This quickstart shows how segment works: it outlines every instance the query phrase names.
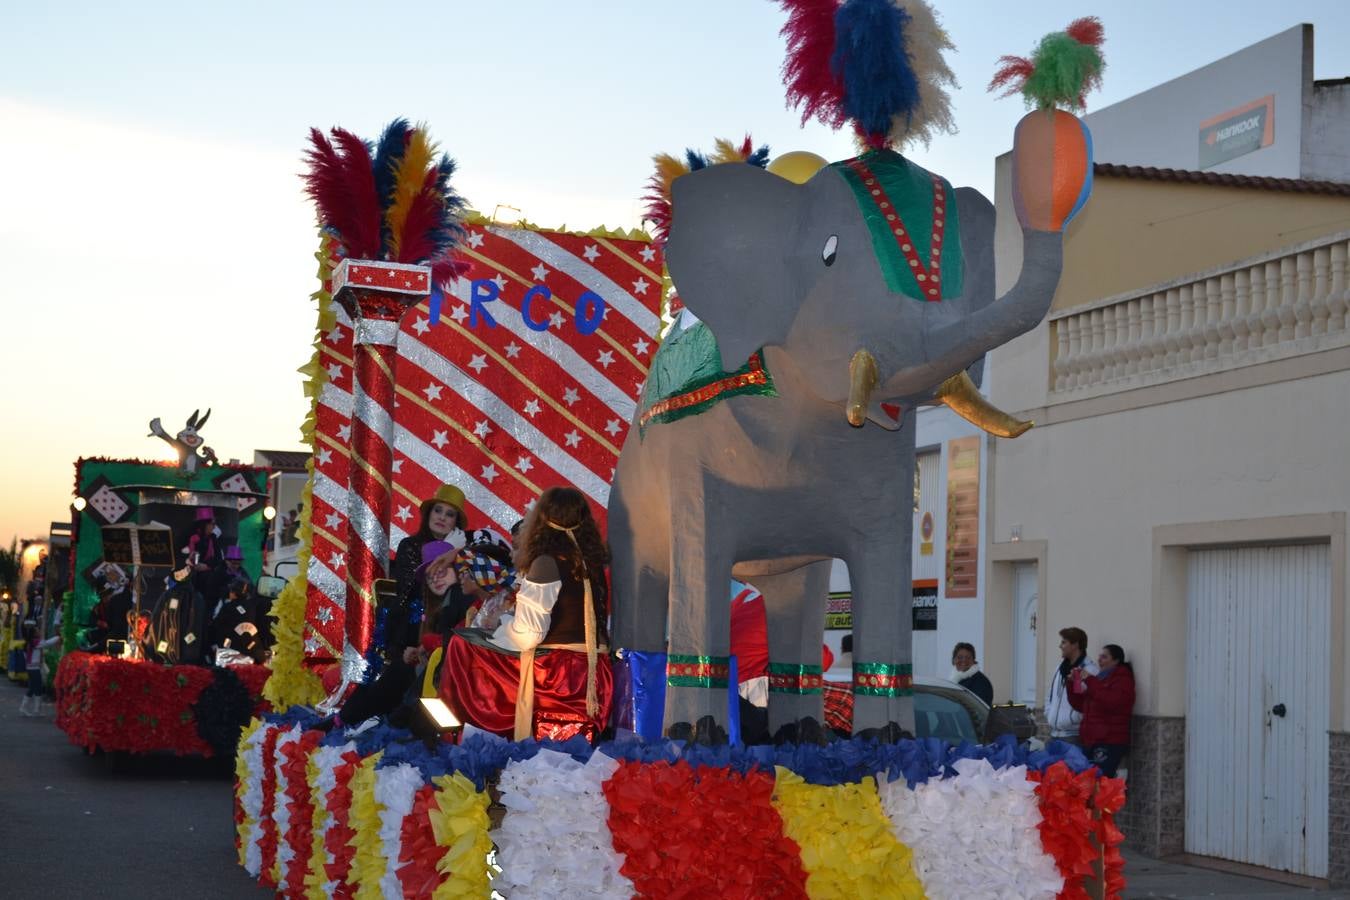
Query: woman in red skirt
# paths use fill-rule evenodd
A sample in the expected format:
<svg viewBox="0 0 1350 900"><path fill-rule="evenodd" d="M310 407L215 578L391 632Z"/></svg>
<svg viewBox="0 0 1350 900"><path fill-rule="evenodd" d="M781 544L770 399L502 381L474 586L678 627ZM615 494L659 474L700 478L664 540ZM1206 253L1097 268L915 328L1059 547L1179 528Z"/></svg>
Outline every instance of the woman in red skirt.
<svg viewBox="0 0 1350 900"><path fill-rule="evenodd" d="M518 741L529 738L564 740L580 733L594 741L606 727L613 698L607 641L608 595L604 569L609 558L586 498L575 488L559 487L546 490L535 504L517 538L514 558L520 578L513 614L504 614L495 630L458 629L448 644L440 684L440 695L463 722Z"/></svg>

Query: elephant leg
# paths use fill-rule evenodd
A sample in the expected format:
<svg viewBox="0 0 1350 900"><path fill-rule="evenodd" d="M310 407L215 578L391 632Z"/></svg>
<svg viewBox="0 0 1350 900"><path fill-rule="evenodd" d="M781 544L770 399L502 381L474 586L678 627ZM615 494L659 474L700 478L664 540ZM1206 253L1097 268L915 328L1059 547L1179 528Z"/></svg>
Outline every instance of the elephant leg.
<svg viewBox="0 0 1350 900"><path fill-rule="evenodd" d="M731 542L709 529L704 519L704 496L683 497L680 506L692 514L673 523L670 562L670 588L669 655L665 713L665 732L672 737L710 743L726 742L725 725L727 719L730 639L730 585L734 551Z"/></svg>
<svg viewBox="0 0 1350 900"><path fill-rule="evenodd" d="M612 620L611 641L613 647L650 652L663 652L666 648L666 633L670 587L668 569L671 552L667 530L646 523L640 533L633 529L628 508L619 497L609 509L608 527L611 551Z"/></svg>
<svg viewBox="0 0 1350 900"><path fill-rule="evenodd" d="M823 726L823 699L820 684L825 609L828 593L831 562L827 560L809 564L783 574L755 577L753 585L763 596L766 610L769 653L769 733L775 735L783 725L795 726L808 717Z"/></svg>
<svg viewBox="0 0 1350 900"><path fill-rule="evenodd" d="M910 528L906 516L901 536L890 535L890 540L869 539L847 559L852 593L853 624L854 735L893 724L912 735L914 731L912 684L912 604ZM892 728L885 736L896 736Z"/></svg>

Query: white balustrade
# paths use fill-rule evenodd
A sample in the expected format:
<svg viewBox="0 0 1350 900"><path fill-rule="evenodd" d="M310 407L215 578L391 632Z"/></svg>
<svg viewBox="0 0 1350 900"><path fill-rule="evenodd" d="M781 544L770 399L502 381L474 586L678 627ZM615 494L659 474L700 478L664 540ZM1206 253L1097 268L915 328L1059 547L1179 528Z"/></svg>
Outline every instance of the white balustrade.
<svg viewBox="0 0 1350 900"><path fill-rule="evenodd" d="M1350 232L1343 233L1192 277L1053 314L1050 377L1051 392L1061 395L1119 390L1214 372L1309 352L1350 345Z"/></svg>

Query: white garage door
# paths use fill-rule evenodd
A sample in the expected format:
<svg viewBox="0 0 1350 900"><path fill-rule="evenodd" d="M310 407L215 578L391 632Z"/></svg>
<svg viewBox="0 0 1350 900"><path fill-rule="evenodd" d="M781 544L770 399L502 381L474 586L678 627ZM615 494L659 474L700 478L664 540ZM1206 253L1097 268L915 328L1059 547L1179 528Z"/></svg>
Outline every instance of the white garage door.
<svg viewBox="0 0 1350 900"><path fill-rule="evenodd" d="M1194 551L1188 557L1188 643L1185 799L1186 809L1185 846L1188 852L1318 877L1326 876L1328 831L1330 589L1328 545L1324 544Z"/></svg>

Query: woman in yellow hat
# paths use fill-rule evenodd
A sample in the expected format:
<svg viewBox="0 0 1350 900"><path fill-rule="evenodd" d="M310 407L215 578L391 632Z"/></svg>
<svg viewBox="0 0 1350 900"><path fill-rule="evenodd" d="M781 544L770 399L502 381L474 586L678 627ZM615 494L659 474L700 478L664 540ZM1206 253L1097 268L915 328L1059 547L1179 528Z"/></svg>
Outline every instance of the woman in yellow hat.
<svg viewBox="0 0 1350 900"><path fill-rule="evenodd" d="M426 559L433 558L440 553L453 552L464 546L467 521L464 511L464 494L458 487L442 483L433 496L420 504L420 523L417 532L399 542L391 572L396 583L396 601L389 610L385 623L385 647L386 665L374 682L358 687L341 709L339 721L352 725L372 716L388 714L398 707L416 678L416 668L421 663L420 644L421 619L417 604L420 592L419 571Z"/></svg>

